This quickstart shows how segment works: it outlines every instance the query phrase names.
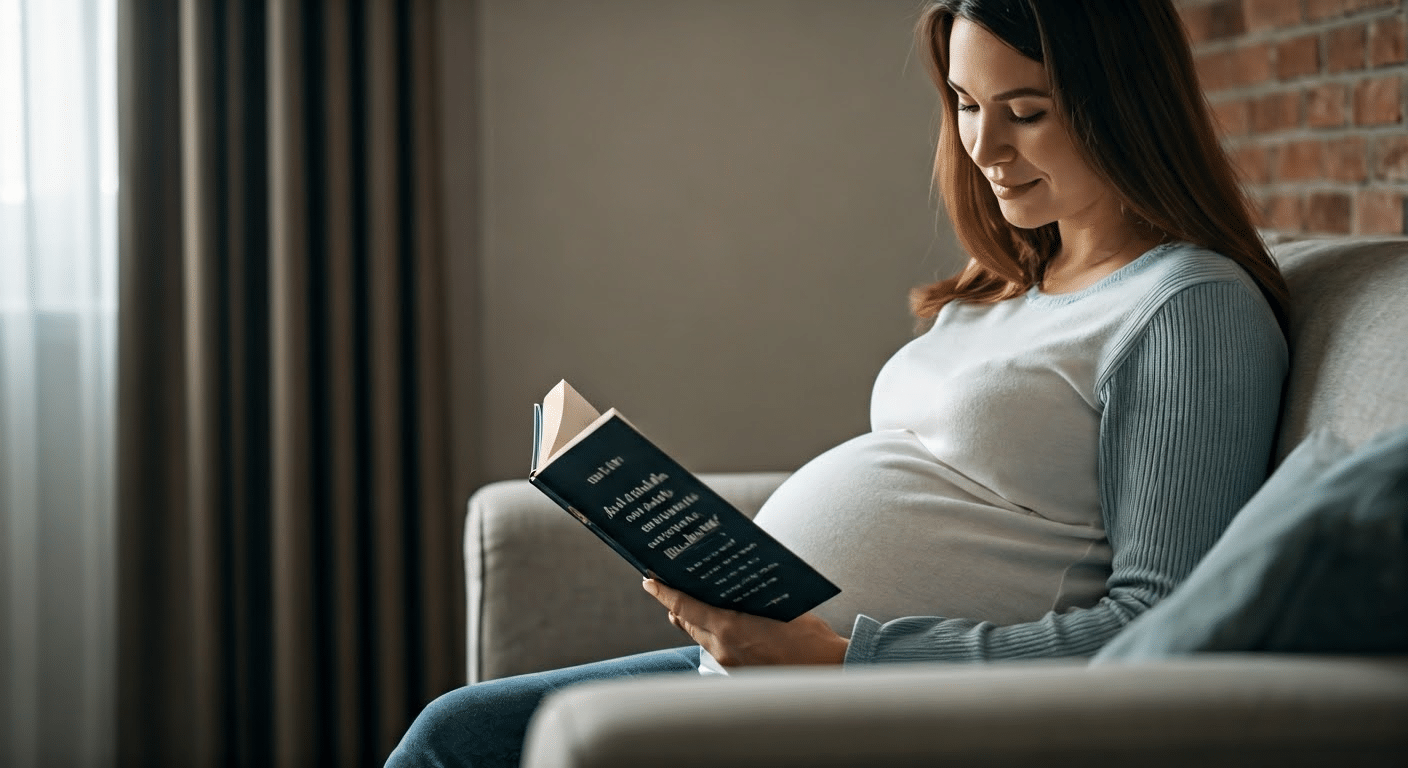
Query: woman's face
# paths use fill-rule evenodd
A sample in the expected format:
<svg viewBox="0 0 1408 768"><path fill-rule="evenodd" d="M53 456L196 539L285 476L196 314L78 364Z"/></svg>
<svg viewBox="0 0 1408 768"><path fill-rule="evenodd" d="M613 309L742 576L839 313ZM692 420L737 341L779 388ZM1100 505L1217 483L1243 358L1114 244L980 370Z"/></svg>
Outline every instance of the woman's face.
<svg viewBox="0 0 1408 768"><path fill-rule="evenodd" d="M948 82L959 98L957 120L961 141L971 159L988 179L1004 216L1013 226L1030 229L1054 222L1077 225L1086 220L1097 221L1119 207L1109 187L1082 159L1066 127L1056 115L1045 66L1022 55L981 26L964 19L955 19L949 41Z"/></svg>

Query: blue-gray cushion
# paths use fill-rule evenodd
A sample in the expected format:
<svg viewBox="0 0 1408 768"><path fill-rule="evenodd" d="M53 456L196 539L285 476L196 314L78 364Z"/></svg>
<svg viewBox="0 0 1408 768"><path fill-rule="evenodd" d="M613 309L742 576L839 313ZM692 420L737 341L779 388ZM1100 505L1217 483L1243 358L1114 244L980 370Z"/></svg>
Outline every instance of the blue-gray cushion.
<svg viewBox="0 0 1408 768"><path fill-rule="evenodd" d="M1399 428L1376 437L1351 453L1328 432L1313 432L1291 453L1185 581L1169 597L1130 624L1093 658L1092 663L1149 660L1194 652L1235 651L1366 653L1408 651L1408 428Z"/></svg>

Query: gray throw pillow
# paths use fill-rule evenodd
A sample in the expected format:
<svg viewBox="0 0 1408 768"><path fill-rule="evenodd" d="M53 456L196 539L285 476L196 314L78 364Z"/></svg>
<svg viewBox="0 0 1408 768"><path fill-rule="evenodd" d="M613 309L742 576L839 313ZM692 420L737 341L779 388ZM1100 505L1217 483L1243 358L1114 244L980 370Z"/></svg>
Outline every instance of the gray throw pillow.
<svg viewBox="0 0 1408 768"><path fill-rule="evenodd" d="M1169 597L1130 624L1095 656L1091 663L1150 660L1194 652L1233 651L1364 653L1408 651L1408 428L1400 428L1380 435L1351 453L1330 433L1318 430L1303 441L1237 515L1226 531L1186 580Z"/></svg>

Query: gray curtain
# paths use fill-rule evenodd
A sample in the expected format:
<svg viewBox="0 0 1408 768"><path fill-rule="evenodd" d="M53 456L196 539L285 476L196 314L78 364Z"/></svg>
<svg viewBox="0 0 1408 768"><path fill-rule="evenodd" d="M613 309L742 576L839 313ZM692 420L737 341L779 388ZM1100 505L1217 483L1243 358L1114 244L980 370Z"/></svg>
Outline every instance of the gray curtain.
<svg viewBox="0 0 1408 768"><path fill-rule="evenodd" d="M459 505L450 492L436 167L432 0L250 0L121 0L118 11L120 140L117 519L118 747L122 764L150 766L255 765L265 766L380 765L421 706L460 680L464 604L457 552Z"/></svg>

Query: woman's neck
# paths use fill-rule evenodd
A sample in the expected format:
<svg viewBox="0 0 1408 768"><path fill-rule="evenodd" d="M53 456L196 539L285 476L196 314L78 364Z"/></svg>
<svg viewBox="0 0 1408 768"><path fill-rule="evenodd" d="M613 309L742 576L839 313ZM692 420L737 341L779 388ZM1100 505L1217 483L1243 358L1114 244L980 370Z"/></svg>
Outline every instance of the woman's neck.
<svg viewBox="0 0 1408 768"><path fill-rule="evenodd" d="M1160 234L1146 227L1142 227L1118 214L1115 220L1102 225L1081 227L1058 222L1061 238L1061 247L1046 264L1041 280L1041 291L1048 293L1068 293L1081 290L1095 283L1133 261L1164 239Z"/></svg>

